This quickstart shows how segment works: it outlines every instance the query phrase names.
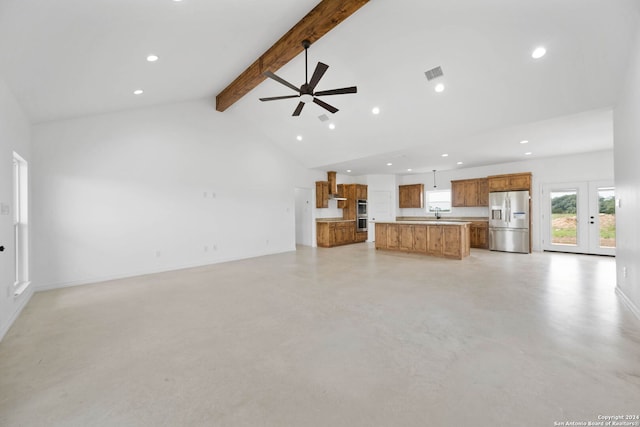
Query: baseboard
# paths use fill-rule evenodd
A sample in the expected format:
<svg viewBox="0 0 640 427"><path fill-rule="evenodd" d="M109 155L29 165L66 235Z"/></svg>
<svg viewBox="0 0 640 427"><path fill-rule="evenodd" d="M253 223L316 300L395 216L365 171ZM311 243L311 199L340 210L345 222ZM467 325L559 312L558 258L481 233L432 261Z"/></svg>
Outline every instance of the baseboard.
<svg viewBox="0 0 640 427"><path fill-rule="evenodd" d="M242 256L234 257L220 258L204 263L188 263L169 266L168 267L142 270L107 276L99 276L72 281L36 285L35 292L39 292L92 284L147 275L156 274L187 269L201 267L223 263L237 261L282 253L295 251L295 245L293 248L283 249L277 251L265 253L264 252L249 254Z"/></svg>
<svg viewBox="0 0 640 427"><path fill-rule="evenodd" d="M16 310L12 314L5 324L1 326L0 333L0 343L21 313L33 295L33 290L25 293L24 292L14 299L19 300Z"/></svg>
<svg viewBox="0 0 640 427"><path fill-rule="evenodd" d="M628 297L622 290L619 286L616 286L615 290L617 295L618 295L624 304L635 316L639 321L640 319L640 310Z"/></svg>

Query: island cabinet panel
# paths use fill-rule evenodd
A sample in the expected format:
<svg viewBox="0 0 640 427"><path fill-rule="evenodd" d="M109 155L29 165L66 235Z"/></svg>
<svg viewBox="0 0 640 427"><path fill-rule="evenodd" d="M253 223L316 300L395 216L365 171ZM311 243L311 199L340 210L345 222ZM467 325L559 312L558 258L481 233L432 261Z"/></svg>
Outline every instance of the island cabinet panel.
<svg viewBox="0 0 640 427"><path fill-rule="evenodd" d="M420 253L434 256L461 259L470 254L469 245L469 223L455 223L449 222L445 224L435 222L431 223L422 222L414 224L387 222L389 223L375 223L375 249L381 249Z"/></svg>
<svg viewBox="0 0 640 427"><path fill-rule="evenodd" d="M414 251L424 253L427 251L427 225L417 225L413 227L413 247Z"/></svg>
<svg viewBox="0 0 640 427"><path fill-rule="evenodd" d="M427 235L427 247L426 252L430 255L437 256L441 256L443 252L442 249L442 226L428 226L426 231Z"/></svg>
<svg viewBox="0 0 640 427"><path fill-rule="evenodd" d="M400 250L410 251L413 250L414 244L414 225L409 225L403 224L398 226L399 228L399 242L398 246Z"/></svg>
<svg viewBox="0 0 640 427"><path fill-rule="evenodd" d="M446 226L442 226L442 233L441 237L442 241L442 252L444 256L451 257L455 257L463 251L462 247L464 243L464 234L460 232L457 228Z"/></svg>
<svg viewBox="0 0 640 427"><path fill-rule="evenodd" d="M376 249L386 249L387 245L388 235L388 224L375 224L375 245Z"/></svg>
<svg viewBox="0 0 640 427"><path fill-rule="evenodd" d="M387 249L399 249L399 225L395 224L389 224L387 228Z"/></svg>
<svg viewBox="0 0 640 427"><path fill-rule="evenodd" d="M488 183L489 191L508 191L531 190L531 173L520 173L518 174L510 174L490 176L488 178Z"/></svg>

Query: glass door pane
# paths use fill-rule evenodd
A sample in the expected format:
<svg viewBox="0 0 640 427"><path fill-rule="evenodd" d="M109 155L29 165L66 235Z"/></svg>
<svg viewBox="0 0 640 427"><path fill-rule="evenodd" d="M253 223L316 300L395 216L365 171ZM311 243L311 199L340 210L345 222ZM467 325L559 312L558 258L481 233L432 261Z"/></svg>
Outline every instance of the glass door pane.
<svg viewBox="0 0 640 427"><path fill-rule="evenodd" d="M554 191L550 192L551 206L551 244L555 245L578 246L578 233L577 206L578 193L577 189Z"/></svg>
<svg viewBox="0 0 640 427"><path fill-rule="evenodd" d="M615 195L613 187L602 187L597 189L598 199L598 220L599 228L598 232L599 238L599 248L615 248L616 244L615 202Z"/></svg>

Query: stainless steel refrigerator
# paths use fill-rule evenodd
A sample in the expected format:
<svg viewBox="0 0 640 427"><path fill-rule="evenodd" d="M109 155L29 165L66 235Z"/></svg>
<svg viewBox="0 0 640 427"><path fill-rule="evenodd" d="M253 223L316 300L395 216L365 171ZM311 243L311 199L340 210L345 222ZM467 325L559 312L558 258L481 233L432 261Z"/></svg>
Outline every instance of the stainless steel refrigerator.
<svg viewBox="0 0 640 427"><path fill-rule="evenodd" d="M530 244L529 215L529 204L530 196L528 191L509 191L507 192L493 192L489 194L489 206L490 210L489 223L489 250L523 253L529 253Z"/></svg>

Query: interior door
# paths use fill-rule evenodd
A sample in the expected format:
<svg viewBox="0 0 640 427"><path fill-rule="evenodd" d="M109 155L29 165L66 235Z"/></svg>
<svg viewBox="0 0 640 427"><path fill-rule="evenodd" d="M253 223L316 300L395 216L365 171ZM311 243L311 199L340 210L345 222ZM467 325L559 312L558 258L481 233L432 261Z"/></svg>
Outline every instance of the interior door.
<svg viewBox="0 0 640 427"><path fill-rule="evenodd" d="M575 183L553 184L543 185L542 246L544 250L577 253L609 255L615 255L615 203L613 182L577 182Z"/></svg>
<svg viewBox="0 0 640 427"><path fill-rule="evenodd" d="M372 221L390 221L394 219L393 215L392 196L390 191L369 191L368 198L369 219ZM375 224L371 224L368 228L368 240L371 241L375 240Z"/></svg>

